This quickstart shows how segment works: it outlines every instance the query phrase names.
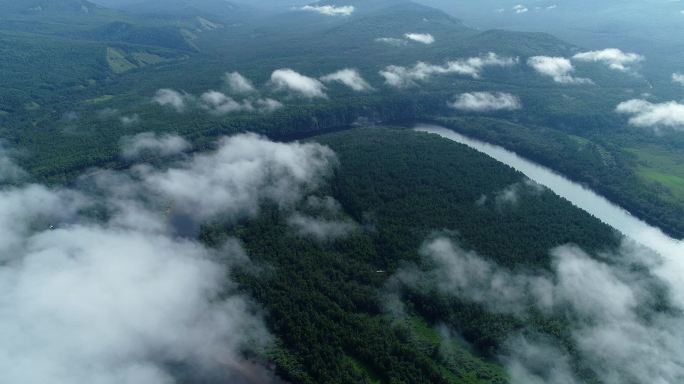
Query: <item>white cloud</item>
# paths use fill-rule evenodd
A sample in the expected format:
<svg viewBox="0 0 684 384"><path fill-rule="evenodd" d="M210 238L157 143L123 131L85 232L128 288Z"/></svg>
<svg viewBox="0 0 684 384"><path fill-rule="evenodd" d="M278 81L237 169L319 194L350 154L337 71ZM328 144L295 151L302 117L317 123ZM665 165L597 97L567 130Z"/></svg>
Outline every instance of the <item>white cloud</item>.
<svg viewBox="0 0 684 384"><path fill-rule="evenodd" d="M363 78L357 70L353 69L343 69L334 73L321 77L320 80L324 82L331 82L335 81L343 84L355 91L359 92L372 90L373 89Z"/></svg>
<svg viewBox="0 0 684 384"><path fill-rule="evenodd" d="M672 81L675 83L682 85L684 85L684 74L678 73L673 73L672 76Z"/></svg>
<svg viewBox="0 0 684 384"><path fill-rule="evenodd" d="M0 340L0 370L7 383L98 384L132 383L165 384L175 383L173 366L181 366L191 381L219 373L227 382L243 382L244 351L264 346L270 339L258 311L229 278L231 269L250 260L234 238L219 249L210 249L190 239L179 236L175 216L182 215L196 219L226 215L231 221L254 213L261 200L284 206L303 198L307 188L320 184L335 158L330 150L317 144L278 144L252 134L223 139L216 152L196 155L164 170L142 165L130 172L104 171L83 179L84 190L52 189L40 185L0 188ZM107 212L103 220L96 220L91 211Z"/></svg>
<svg viewBox="0 0 684 384"><path fill-rule="evenodd" d="M528 12L529 10L527 7L521 4L519 4L513 7L513 11L517 14L522 14Z"/></svg>
<svg viewBox="0 0 684 384"><path fill-rule="evenodd" d="M167 171L157 172L142 168L138 170L146 188L165 199L172 201L176 210L188 216L203 220L221 215L236 216L252 215L257 214L260 202L268 201L285 206L293 205L308 191L316 189L331 170L331 164L335 164L335 155L329 148L314 144L293 143L289 144L275 143L252 134L247 134L222 139L218 150L212 153L196 155L190 160Z"/></svg>
<svg viewBox="0 0 684 384"><path fill-rule="evenodd" d="M630 115L629 124L641 127L651 127L655 128L662 127L667 127L679 129L684 129L684 105L674 101L662 103L652 103L646 100L640 99L633 99L620 103L615 110L619 113Z"/></svg>
<svg viewBox="0 0 684 384"><path fill-rule="evenodd" d="M493 52L481 57L475 57L448 62L444 65L433 65L419 61L414 67L389 66L380 72L380 76L384 77L387 85L400 88L415 86L418 81L424 81L435 75L448 74L454 74L479 78L482 72L485 68L495 66L502 67L515 65L518 61L517 58L500 57Z"/></svg>
<svg viewBox="0 0 684 384"><path fill-rule="evenodd" d="M120 114L120 110L113 108L104 108L97 111L96 114L98 118L103 120L110 119L116 117Z"/></svg>
<svg viewBox="0 0 684 384"><path fill-rule="evenodd" d="M129 115L121 116L120 118L121 124L125 126L131 126L139 124L141 120L139 115L137 114L131 114L133 115Z"/></svg>
<svg viewBox="0 0 684 384"><path fill-rule="evenodd" d="M122 156L127 159L135 159L146 153L151 153L160 156L170 156L182 153L191 148L191 144L178 135L166 134L157 134L150 132L144 132L131 137L126 137L122 139L121 144Z"/></svg>
<svg viewBox="0 0 684 384"><path fill-rule="evenodd" d="M3 146L0 140L0 184L19 181L28 177L28 175L22 168L17 165L10 155L10 154Z"/></svg>
<svg viewBox="0 0 684 384"><path fill-rule="evenodd" d="M626 53L614 48L611 48L602 50L583 52L577 54L573 56L574 60L589 62L600 62L610 67L611 69L625 72L628 71L630 66L638 63L644 60L644 57L635 53Z"/></svg>
<svg viewBox="0 0 684 384"><path fill-rule="evenodd" d="M532 338L519 335L508 339L505 343L502 359L512 384L580 384L574 374L569 356L556 345L553 341L543 337Z"/></svg>
<svg viewBox="0 0 684 384"><path fill-rule="evenodd" d="M21 188L12 188L4 187L0 192L0 233L2 233L2 242L0 242L0 265L4 265L22 251L26 244L26 238L32 233L34 228L41 230L49 229L50 225L60 221L67 221L76 214L78 210L87 205L85 197L72 191L61 190L53 191L41 185L28 185Z"/></svg>
<svg viewBox="0 0 684 384"><path fill-rule="evenodd" d="M659 310L657 295L653 290L662 283L643 269L651 263L652 255L650 251L625 243L618 254L602 255L602 260L610 260L611 264L596 260L576 246L562 246L551 251L551 271L531 273L517 272L501 267L471 251L464 250L449 240L441 237L426 242L421 251L431 269L422 272L406 268L399 271L394 277L410 288L431 291L435 289L446 295L451 295L483 305L491 311L525 318L533 308L540 313L563 319L573 346L574 355L590 367L600 381L608 383L645 382L663 383L678 382L684 377L684 317L680 311ZM503 350L503 360L513 383L530 383L571 384L584 382L575 374L571 360L572 356L558 340L528 332L525 337L518 334L511 335Z"/></svg>
<svg viewBox="0 0 684 384"><path fill-rule="evenodd" d="M382 43L398 47L407 45L407 41L403 39L387 37L384 37L380 38L376 38L375 41L379 43Z"/></svg>
<svg viewBox="0 0 684 384"><path fill-rule="evenodd" d="M283 107L282 103L276 100L269 98L260 98L252 101L253 104L257 110L263 113L271 113Z"/></svg>
<svg viewBox="0 0 684 384"><path fill-rule="evenodd" d="M525 197L537 197L543 193L546 189L545 187L527 178L526 178L521 182L517 182L510 185L495 193L494 200L499 207L506 206L517 206L521 199Z"/></svg>
<svg viewBox="0 0 684 384"><path fill-rule="evenodd" d="M344 215L341 205L333 198L329 196L321 197L312 195L307 198L304 204L300 207L305 213L294 211L287 221L299 236L312 238L321 242L335 241L346 237L360 230L359 225Z"/></svg>
<svg viewBox="0 0 684 384"><path fill-rule="evenodd" d="M209 111L213 114L219 115L223 115L236 112L249 111L254 110L250 103L246 102L238 102L222 93L214 90L203 93L200 97L201 106Z"/></svg>
<svg viewBox="0 0 684 384"><path fill-rule="evenodd" d="M406 33L404 36L406 39L428 45L434 43L435 39L431 34L427 33Z"/></svg>
<svg viewBox="0 0 684 384"><path fill-rule="evenodd" d="M304 197L303 193L321 182L320 178L327 175L334 157L331 151L317 144L278 144L254 135L241 135L222 140L215 152L196 155L164 170L141 165L128 172L102 171L82 181L90 186L84 190L52 189L37 184L0 189L0 317L0 370L7 383L98 384L128 383L169 384L174 382L172 366L180 366L189 374L219 374L229 382L243 380L240 374L244 351L262 346L270 339L258 312L229 278L231 268L249 260L236 240L230 240L219 250L210 249L190 239L177 236L179 229L175 216L182 215L199 220L220 215L222 219L235 220L255 213L260 202L266 200L278 205L287 205ZM105 219L96 220L91 211L106 211Z"/></svg>
<svg viewBox="0 0 684 384"><path fill-rule="evenodd" d="M153 98L153 102L161 106L167 106L173 108L177 112L181 113L185 111L187 106L188 96L177 91L170 89L159 89Z"/></svg>
<svg viewBox="0 0 684 384"><path fill-rule="evenodd" d="M357 225L352 221L336 219L328 219L315 217L298 213L294 213L288 220L288 224L293 227L300 236L311 237L319 241L326 241L337 240L348 236L359 229Z"/></svg>
<svg viewBox="0 0 684 384"><path fill-rule="evenodd" d="M175 91L171 90L167 93L166 90L160 90L155 97L154 102L161 105L167 105L179 112L183 112L188 104L186 103L193 101L193 97L186 94L181 94ZM97 118L102 120L117 119L123 126L128 127L136 125L141 122L140 116L136 113L128 115L121 115L121 111L115 108L106 108L96 111Z"/></svg>
<svg viewBox="0 0 684 384"><path fill-rule="evenodd" d="M25 239L26 248L0 270L1 334L4 343L0 348L0 367L7 382L72 384L101 383L134 383L165 384L172 382L171 375L164 367L164 363L186 363L197 369L220 369L221 365L240 362L240 352L248 343L265 339L266 332L260 319L250 314L247 302L241 296L228 292L223 293L225 268L212 261L211 251L193 242L115 225L73 224L62 228L34 233Z"/></svg>
<svg viewBox="0 0 684 384"><path fill-rule="evenodd" d="M428 45L435 43L435 37L428 33L407 33L403 35L403 39L398 38L386 37L376 38L375 41L380 43L384 43L390 45L398 47L407 45L408 41L412 41Z"/></svg>
<svg viewBox="0 0 684 384"><path fill-rule="evenodd" d="M80 120L80 116L77 112L73 111L67 111L69 112L65 112L62 116L62 120L68 123L71 123L76 122Z"/></svg>
<svg viewBox="0 0 684 384"><path fill-rule="evenodd" d="M522 105L518 97L508 93L499 92L495 93L485 92L473 92L471 93L465 93L458 95L454 101L448 104L452 108L464 111L486 112L493 111L509 111L521 109Z"/></svg>
<svg viewBox="0 0 684 384"><path fill-rule="evenodd" d="M324 15L333 16L350 16L355 10L355 6L346 6L324 5L307 5L300 8L301 10L319 13Z"/></svg>
<svg viewBox="0 0 684 384"><path fill-rule="evenodd" d="M289 91L308 98L328 98L324 91L325 87L319 80L305 76L291 69L286 69L275 70L271 76L271 82L277 90Z"/></svg>
<svg viewBox="0 0 684 384"><path fill-rule="evenodd" d="M319 213L324 214L329 214L338 215L342 212L342 208L339 202L330 196L321 197L312 195L307 198L305 206L308 210L312 210Z"/></svg>
<svg viewBox="0 0 684 384"><path fill-rule="evenodd" d="M230 91L235 94L246 94L255 92L256 90L254 86L251 81L243 76L237 72L232 72L224 74L224 80Z"/></svg>
<svg viewBox="0 0 684 384"><path fill-rule="evenodd" d="M168 89L163 89L158 91L153 100L156 103L163 106L169 106L179 113L185 112L188 108L201 108L216 116L221 116L232 113L248 112L263 113L270 113L284 106L281 103L275 100L268 98L260 98L256 99L251 97L246 98L239 101L219 91L209 90L205 92L198 98L192 95L186 94L182 94L176 91ZM136 123L132 120L127 123Z"/></svg>
<svg viewBox="0 0 684 384"><path fill-rule="evenodd" d="M563 84L590 84L594 83L590 79L573 77L572 74L575 69L570 60L562 57L535 56L528 59L528 65L541 74L552 78L555 82Z"/></svg>
<svg viewBox="0 0 684 384"><path fill-rule="evenodd" d="M200 96L199 101L201 107L207 110L211 113L218 116L240 112L251 112L270 113L282 107L281 103L275 100L269 98L253 99L250 98L238 101L220 92L211 90L206 92Z"/></svg>

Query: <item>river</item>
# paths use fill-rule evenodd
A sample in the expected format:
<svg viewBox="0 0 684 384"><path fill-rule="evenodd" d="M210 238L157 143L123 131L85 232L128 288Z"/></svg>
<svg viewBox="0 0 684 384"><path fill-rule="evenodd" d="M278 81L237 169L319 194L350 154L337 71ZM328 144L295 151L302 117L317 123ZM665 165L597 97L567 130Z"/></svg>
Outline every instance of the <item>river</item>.
<svg viewBox="0 0 684 384"><path fill-rule="evenodd" d="M653 268L653 272L673 285L673 298L684 309L684 242L670 237L658 228L654 227L635 217L627 211L587 188L545 167L528 160L507 149L465 136L447 128L434 125L417 125L414 130L438 135L442 137L465 145L482 153L519 171L535 182L545 186L558 195L615 229L629 238L661 255L662 260Z"/></svg>

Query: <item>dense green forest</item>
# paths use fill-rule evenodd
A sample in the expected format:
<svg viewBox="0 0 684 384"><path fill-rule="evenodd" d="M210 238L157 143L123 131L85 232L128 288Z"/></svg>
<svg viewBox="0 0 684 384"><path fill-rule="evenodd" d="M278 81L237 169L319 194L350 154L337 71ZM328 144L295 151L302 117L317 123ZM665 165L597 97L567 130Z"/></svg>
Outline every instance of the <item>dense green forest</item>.
<svg viewBox="0 0 684 384"><path fill-rule="evenodd" d="M32 4L19 2L0 17L0 67L4 75L0 81L0 133L3 139L23 153L20 163L35 176L53 182L63 182L92 166L117 166L118 138L144 131L181 133L202 147L214 137L241 131L258 131L275 138L303 137L308 134L362 123L427 121L443 116L466 115L469 122L462 132L496 140L502 128L474 122L473 113L451 111L446 104L458 93L477 91L509 92L521 98L522 110L493 113L496 119L519 126L526 137L540 137L553 130L553 142L503 138L497 141L595 188L644 219L679 237L684 234L681 217L684 210L684 170L676 164L682 161L680 149L684 139L678 131L655 132L630 126L614 110L617 104L642 92L653 92L645 78L623 74L598 65L578 64L578 75L592 78L594 86L557 85L524 65L528 56L569 56L582 49L545 34L498 31L478 31L435 9L403 1L390 2L378 0L357 4L357 14L350 18L323 17L308 13L271 14L238 4L226 13L212 11L217 4L190 10L170 4L165 15L149 18L149 7L116 11L86 2L89 14L82 13L81 2L66 2L34 13ZM329 99L286 98L284 108L271 115L238 112L218 117L196 109L178 115L149 102L159 88L171 88L196 96L210 89L221 89L224 72L238 71L254 82L261 97L282 98L267 82L273 70L287 67L315 78L346 67L356 68L376 90L361 94L339 85L328 84ZM384 85L379 71L390 65L412 66L419 61L436 64L490 53L518 58L518 65L502 68L488 68L483 76L442 76L422 81L416 88L398 89ZM412 44L396 47L375 41L380 37L400 37L408 30L428 32L436 38L432 45ZM567 144L574 140L600 150L609 160L610 170L584 167L596 160L590 150L575 151ZM554 160L548 155L555 144L572 152ZM136 116L142 124L121 125L120 116Z"/></svg>
<svg viewBox="0 0 684 384"><path fill-rule="evenodd" d="M82 0L0 0L0 167L15 162L29 174L23 181L54 188L81 188L94 175L118 172L129 182L158 166L172 168L196 154L212 153L220 138L250 131L279 142L318 143L333 150L337 161L330 179L294 207L265 201L258 214L231 221L212 216L188 242L228 259L225 240L237 238L252 262L228 267L230 286L257 308L274 340L264 349L250 350L248 358L273 369L286 383L510 383L510 365L505 356L513 336L542 338L560 351L572 374L584 383L600 383L601 361L586 358L577 344L572 315L527 306L519 312L493 310L489 303L446 292L429 276L436 263L425 256L426 243L442 238L511 275L551 277L557 266L551 250L568 244L582 249L592 260L611 265L624 246L624 239L611 228L512 169L462 145L409 129L418 123L436 123L475 138L503 146L591 188L674 237L684 238L684 134L678 128L637 128L615 110L618 104L634 97L665 103L681 91L673 85L655 90L639 67L622 72L596 62L577 62L567 76L592 82L565 83L539 73L527 63L531 57L569 58L585 49L544 33L481 30L439 10L404 0L354 0L329 3L355 7L353 14L337 16L290 8L273 11L220 0L127 2L116 9ZM125 158L121 147L128 137L144 132L177 134L190 143L188 153L164 159L149 153L137 159ZM637 286L650 288L636 318L658 325L658 315L673 312L663 288L650 280L648 267L635 263L624 273ZM473 92L504 93L514 98L517 108L494 110L457 110L452 105L459 95ZM294 230L293 217L303 214L326 219L339 232L332 236L303 234ZM298 91L283 86L274 75L285 68L309 85ZM367 86L360 89L327 77L342 70L355 71ZM134 197L155 208L163 204L164 221L174 213L174 204ZM231 88L229 76L238 72L249 85L241 92ZM104 219L108 207L87 212L88 220ZM426 43L408 38L409 33L429 34L434 41ZM395 85L387 72L413 75ZM176 99L158 102L159 90L169 91ZM210 102L218 94L228 108L221 110Z"/></svg>
<svg viewBox="0 0 684 384"><path fill-rule="evenodd" d="M237 226L216 224L204 226L201 238L209 244L220 244L227 235L237 236L256 262L269 268L240 272L239 279L246 290L265 306L268 324L279 340L278 347L269 353L281 376L295 382L368 383L504 383L507 378L495 360L497 349L510 333L528 327L563 339L562 325L554 319L541 317L529 326L515 317L490 313L480 305L446 298L441 295L407 291L402 294L408 309L406 317L396 317L386 308L388 282L397 270L408 263L419 264L418 248L434 232L451 231L467 247L487 255L501 264L520 269L549 269L548 250L561 244L574 243L593 251L607 250L618 245L620 237L609 228L550 192L530 193L514 206L499 206L493 201L482 206L475 203L484 195L490 195L524 179L522 175L466 147L426 134L401 129L365 128L320 136L313 139L331 147L339 155L340 165L326 191L340 202L345 212L364 229L343 239L323 242L296 236L286 223L287 214L274 209ZM466 341L443 339L434 327L445 322L466 337ZM445 343L450 344L449 353L438 352Z"/></svg>
<svg viewBox="0 0 684 384"><path fill-rule="evenodd" d="M544 127L531 127L493 118L483 118L482 117L437 118L435 122L476 138L503 146L539 163L547 165L561 173L590 187L626 209L636 216L649 221L654 225L666 229L677 237L684 236L681 219L684 215L680 192L670 190L649 178L643 177L644 168L649 165L639 159L639 153L645 152L645 157L653 148L646 147L642 150L629 150L634 144L625 146L598 135L594 136L593 140ZM671 178L666 181L677 178L675 169L670 168L663 170ZM655 175L666 175L655 171Z"/></svg>

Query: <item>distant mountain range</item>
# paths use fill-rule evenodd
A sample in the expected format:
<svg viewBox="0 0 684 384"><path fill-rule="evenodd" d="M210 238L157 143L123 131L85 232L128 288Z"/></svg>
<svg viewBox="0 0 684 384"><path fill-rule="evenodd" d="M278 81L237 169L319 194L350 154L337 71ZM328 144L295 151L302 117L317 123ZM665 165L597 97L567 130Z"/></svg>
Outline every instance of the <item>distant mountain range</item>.
<svg viewBox="0 0 684 384"><path fill-rule="evenodd" d="M90 13L102 9L103 7L87 0L22 0L16 1L0 0L0 7L5 15L12 13L31 14L62 12L69 12Z"/></svg>

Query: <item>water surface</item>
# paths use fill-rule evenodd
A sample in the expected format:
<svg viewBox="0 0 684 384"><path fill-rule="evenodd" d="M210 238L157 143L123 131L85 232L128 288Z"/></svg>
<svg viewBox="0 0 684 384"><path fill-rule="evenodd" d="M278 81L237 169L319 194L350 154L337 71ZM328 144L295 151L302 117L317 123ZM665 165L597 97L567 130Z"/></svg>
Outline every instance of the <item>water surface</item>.
<svg viewBox="0 0 684 384"><path fill-rule="evenodd" d="M660 254L663 258L662 263L655 268L654 272L677 287L673 293L678 302L684 307L684 242L670 237L657 227L652 226L630 214L627 210L623 209L597 193L545 167L528 160L505 148L468 137L449 129L434 125L417 125L414 130L438 135L442 137L465 145L489 156L494 159L506 164L522 173L532 180L545 186L558 195L640 244L647 247Z"/></svg>

